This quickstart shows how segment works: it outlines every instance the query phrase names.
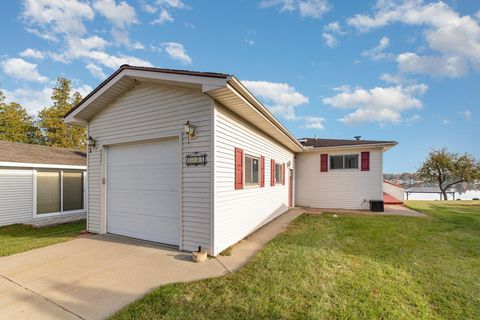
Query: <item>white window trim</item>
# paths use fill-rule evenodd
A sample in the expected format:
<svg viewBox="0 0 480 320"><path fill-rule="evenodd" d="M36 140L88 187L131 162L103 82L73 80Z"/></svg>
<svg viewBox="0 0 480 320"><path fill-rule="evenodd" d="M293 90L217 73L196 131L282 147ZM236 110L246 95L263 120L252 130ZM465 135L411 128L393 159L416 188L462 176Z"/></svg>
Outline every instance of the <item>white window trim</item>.
<svg viewBox="0 0 480 320"><path fill-rule="evenodd" d="M249 188L259 188L261 184L261 163L260 156L255 156L250 154L246 154L244 151L243 164L243 182L244 188L248 189ZM245 176L246 178L246 159L247 157L252 158L258 160L259 167L258 168L258 183L248 183L247 185L246 181Z"/></svg>
<svg viewBox="0 0 480 320"><path fill-rule="evenodd" d="M343 154L329 154L328 163L329 170L333 170L350 171L360 171L361 163L361 158L360 153L347 153ZM345 168L345 156L354 156L352 155L356 155L358 159L357 164L357 168ZM331 165L331 157L335 157L336 156L342 156L343 158L343 168L332 168Z"/></svg>
<svg viewBox="0 0 480 320"><path fill-rule="evenodd" d="M283 162L279 162L275 161L274 164L275 168L274 175L274 186L279 186L283 185L282 180ZM277 171L279 172L279 176L280 180L278 182L276 179ZM281 167L280 168L280 170L277 170L277 166Z"/></svg>
<svg viewBox="0 0 480 320"><path fill-rule="evenodd" d="M63 174L64 170L61 168L50 168L52 169L56 169L60 171L61 179L61 190L60 195L61 207L61 211L57 212L46 213L38 214L37 211L37 175L38 169L32 169L33 177L33 218L39 218L59 216L72 214L79 213L85 213L87 204L86 201L86 187L87 183L86 178L86 171L83 171L83 209L78 209L63 211ZM65 168L68 170L73 168Z"/></svg>

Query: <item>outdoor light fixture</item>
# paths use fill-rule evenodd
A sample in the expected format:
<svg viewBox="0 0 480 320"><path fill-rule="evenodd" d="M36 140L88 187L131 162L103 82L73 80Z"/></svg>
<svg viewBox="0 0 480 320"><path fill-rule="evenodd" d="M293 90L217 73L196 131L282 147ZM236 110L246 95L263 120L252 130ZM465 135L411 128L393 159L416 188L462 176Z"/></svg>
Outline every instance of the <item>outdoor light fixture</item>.
<svg viewBox="0 0 480 320"><path fill-rule="evenodd" d="M90 136L89 136L87 141L89 153L91 153L93 148L97 147L96 146L96 141Z"/></svg>
<svg viewBox="0 0 480 320"><path fill-rule="evenodd" d="M196 136L196 130L194 126L189 122L191 121L187 121L184 125L184 130L185 134L187 134L188 139L188 143L190 143L192 139L194 139Z"/></svg>
<svg viewBox="0 0 480 320"><path fill-rule="evenodd" d="M291 161L288 161L287 164L287 166L290 170L291 165Z"/></svg>

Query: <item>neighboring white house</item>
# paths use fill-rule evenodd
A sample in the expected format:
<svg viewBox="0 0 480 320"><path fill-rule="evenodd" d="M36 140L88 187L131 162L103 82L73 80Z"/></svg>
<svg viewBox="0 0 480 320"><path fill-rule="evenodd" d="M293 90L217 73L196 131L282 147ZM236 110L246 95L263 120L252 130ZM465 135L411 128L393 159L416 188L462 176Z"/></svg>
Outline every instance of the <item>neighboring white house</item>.
<svg viewBox="0 0 480 320"><path fill-rule="evenodd" d="M64 217L75 214L85 213L84 205L85 201L84 185L86 168L86 157L85 153L68 149L64 149L44 146L0 141L0 225L5 225L17 223L29 223L44 219L51 219L55 217Z"/></svg>
<svg viewBox="0 0 480 320"><path fill-rule="evenodd" d="M88 157L88 231L96 233L110 233L173 245L182 250L193 250L200 246L208 250L209 254L216 255L298 203L307 206L321 206L325 203L333 207L343 207L345 198L336 196L334 191L322 186L322 177L318 177L318 194L300 180L302 176L306 179L310 170L312 177L320 172L320 152L304 147L233 75L129 66L124 65L81 101L65 118L66 122L87 126L90 146ZM347 154L369 152L368 157L357 158L357 167L369 163L369 170L344 170L344 180L338 180L332 171L322 174L326 177L330 176L333 189L342 191L350 188L349 184L355 179L355 199L348 203L348 208L365 208L364 200L382 200L382 152L396 142L372 142L365 146L351 146ZM324 202L317 200L324 197L334 197L334 201ZM344 150L332 148L327 154L336 154Z"/></svg>

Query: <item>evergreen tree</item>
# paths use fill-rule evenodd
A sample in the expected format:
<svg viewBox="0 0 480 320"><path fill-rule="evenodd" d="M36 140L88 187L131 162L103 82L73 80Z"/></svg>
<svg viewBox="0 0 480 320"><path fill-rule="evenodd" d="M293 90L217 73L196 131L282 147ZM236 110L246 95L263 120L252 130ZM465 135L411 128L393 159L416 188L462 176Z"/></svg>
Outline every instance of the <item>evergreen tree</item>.
<svg viewBox="0 0 480 320"><path fill-rule="evenodd" d="M75 105L81 101L82 97L78 92L72 92L72 86L70 80L63 78L58 78L56 85L53 89L52 98L53 106L44 109L39 112L37 125L41 133L42 139L42 143L46 145L66 148L70 148L84 151L86 147L86 131L83 127L65 124L63 118L67 112L71 110Z"/></svg>

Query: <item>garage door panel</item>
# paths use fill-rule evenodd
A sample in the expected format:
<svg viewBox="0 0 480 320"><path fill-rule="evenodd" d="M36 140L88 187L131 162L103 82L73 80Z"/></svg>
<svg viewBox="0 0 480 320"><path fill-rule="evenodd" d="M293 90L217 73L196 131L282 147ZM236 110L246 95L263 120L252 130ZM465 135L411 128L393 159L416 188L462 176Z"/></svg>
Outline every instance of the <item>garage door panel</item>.
<svg viewBox="0 0 480 320"><path fill-rule="evenodd" d="M107 208L108 212L107 227L108 232L142 239L175 245L179 245L179 163L178 159L179 153L177 140L152 142L110 147L108 151L107 162Z"/></svg>

